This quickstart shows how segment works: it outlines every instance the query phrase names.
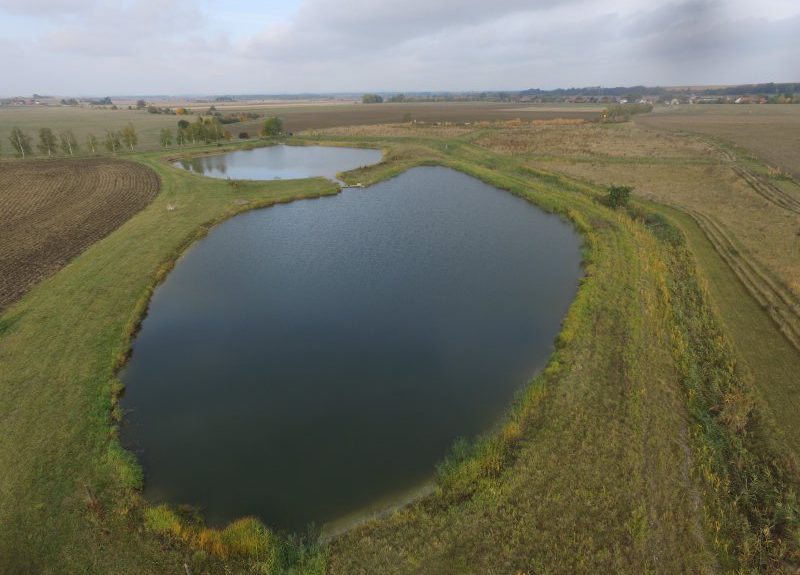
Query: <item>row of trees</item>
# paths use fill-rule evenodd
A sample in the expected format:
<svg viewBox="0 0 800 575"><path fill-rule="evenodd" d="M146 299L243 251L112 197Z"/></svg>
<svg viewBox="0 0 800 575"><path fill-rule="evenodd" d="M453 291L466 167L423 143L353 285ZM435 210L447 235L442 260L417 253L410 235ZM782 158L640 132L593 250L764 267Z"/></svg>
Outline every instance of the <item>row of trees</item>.
<svg viewBox="0 0 800 575"><path fill-rule="evenodd" d="M38 131L36 147L41 154L51 157L60 151L65 155L73 156L80 151L80 145L72 130L65 130L57 134L49 128L42 128ZM134 151L138 143L138 135L133 125L129 124L121 130L107 130L103 142L104 147L109 151L115 153L124 147ZM23 158L34 154L33 149L33 138L18 127L13 127L8 139L17 156ZM99 146L99 139L90 132L86 137L85 145L92 153L96 153Z"/></svg>
<svg viewBox="0 0 800 575"><path fill-rule="evenodd" d="M168 128L163 128L160 133L160 144L162 148L170 147L174 143L180 146L188 144L204 143L208 144L218 142L222 139L229 140L233 137L230 132L223 129L221 120L215 116L200 116L192 123L184 119L179 120L175 134ZM72 130L65 130L57 134L49 128L40 128L36 147L41 154L51 157L60 151L65 155L73 156L80 151L80 146ZM106 130L102 145L110 152L115 153L124 149L134 151L139 142L138 134L133 125L130 123L120 130ZM17 156L23 158L33 155L33 138L18 127L13 127L8 139ZM282 119L273 116L268 118L263 122L260 132L261 137L272 137L281 135L283 131ZM88 133L85 144L90 153L96 153L101 143L94 134Z"/></svg>

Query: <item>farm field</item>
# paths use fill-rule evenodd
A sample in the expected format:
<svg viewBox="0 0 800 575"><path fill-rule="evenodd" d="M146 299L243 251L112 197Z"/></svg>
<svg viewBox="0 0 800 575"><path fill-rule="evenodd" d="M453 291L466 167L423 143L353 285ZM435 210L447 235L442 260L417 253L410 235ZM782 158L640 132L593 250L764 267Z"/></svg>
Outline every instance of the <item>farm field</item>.
<svg viewBox="0 0 800 575"><path fill-rule="evenodd" d="M56 134L64 130L73 130L83 154L90 153L86 145L86 138L91 132L100 142L98 152L105 152L102 143L106 130L120 130L129 123L133 124L138 131L140 149L159 149L159 133L162 128L174 129L179 118L172 115L164 115L150 114L144 110L110 109L94 109L87 107L51 106L27 106L23 107L0 107L0 156L8 158L14 156L8 138L13 127L18 127L31 137L35 148L38 130L43 127L50 127Z"/></svg>
<svg viewBox="0 0 800 575"><path fill-rule="evenodd" d="M707 135L740 147L756 157L775 167L779 168L799 180L800 178L800 105L767 105L743 104L739 105L709 105L679 106L672 109L659 109L656 113L636 118L636 123L642 126Z"/></svg>
<svg viewBox="0 0 800 575"><path fill-rule="evenodd" d="M390 515L367 521L328 543L287 538L250 519L221 530L207 529L195 510L151 506L141 497L142 470L116 440L120 386L116 378L152 291L184 249L216 223L246 209L338 192L336 186L324 180L229 183L179 171L164 161L171 153L141 153L125 156L158 173L163 187L151 204L0 315L0 468L16 470L0 477L0 551L0 572L181 572L185 563L194 573L253 572L357 573L480 572L793 572L798 562L798 511L791 494L800 482L780 430L791 414L762 399L785 382L740 350L742 324L725 320L736 308L722 290L704 289L703 282L731 282L731 269L691 219L639 200L628 211L604 205L605 182L620 183L630 167L642 164L721 169L728 164L710 144L677 134L660 135L628 124L608 126L561 121L511 121L471 127L414 125L352 127L300 135L297 142L381 147L384 162L343 175L345 182L371 184L420 164L447 165L522 197L571 221L583 236L586 277L566 319L548 368L527 386L498 429L471 443L459 443L437 473L434 493ZM764 310L756 305L737 309L785 343ZM594 177L582 170L593 163L611 172ZM655 191L645 197L667 201Z"/></svg>
<svg viewBox="0 0 800 575"><path fill-rule="evenodd" d="M117 228L151 202L160 188L156 173L140 164L112 159L85 159L81 160L44 160L5 162L0 169L0 224L3 240L0 244L0 310L20 297L35 283L59 270L78 254Z"/></svg>
<svg viewBox="0 0 800 575"><path fill-rule="evenodd" d="M532 119L572 118L591 119L598 117L603 107L559 105L513 105L498 103L389 103L370 105L348 102L339 103L319 102L289 103L261 103L186 105L198 113L206 111L213 105L223 114L253 112L263 115L275 115L283 119L285 130L289 132L355 125L402 122L408 116L415 120L427 122L471 122L519 118ZM162 127L174 130L179 119L194 121L196 115L183 116L151 114L144 110L112 109L92 109L88 107L49 106L28 106L24 107L0 107L0 157L11 157L13 152L7 139L13 127L18 127L31 136L35 142L38 129L49 126L55 133L68 129L74 132L84 153L86 137L90 132L100 140L103 154L102 141L106 130L120 130L129 123L133 124L139 135L139 150L159 150L159 134ZM263 119L225 125L235 138L242 132L247 132L250 137L257 137ZM178 107L181 102L169 102L169 106Z"/></svg>

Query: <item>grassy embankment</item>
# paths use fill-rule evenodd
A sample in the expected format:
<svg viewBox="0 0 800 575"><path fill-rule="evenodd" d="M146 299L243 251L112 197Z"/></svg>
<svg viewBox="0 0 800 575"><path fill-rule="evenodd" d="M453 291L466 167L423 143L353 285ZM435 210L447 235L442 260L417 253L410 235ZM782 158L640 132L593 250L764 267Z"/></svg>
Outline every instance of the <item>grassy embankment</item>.
<svg viewBox="0 0 800 575"><path fill-rule="evenodd" d="M523 126L473 134L469 139L498 153L511 154L527 165L567 174L593 185L622 184L633 186L637 196L680 208L680 213L649 205L668 214L686 233L712 297L741 358L746 361L758 393L796 453L800 453L800 435L796 426L800 397L796 374L800 371L800 355L796 349L800 330L800 260L798 256L800 215L793 198L800 198L800 183L740 149L714 139L682 133L659 132L632 124L615 125ZM792 123L780 133L775 122L769 125L782 139L790 135ZM764 130L752 132L752 142L759 142ZM741 141L748 141L746 130L738 134ZM794 108L795 118L800 118L800 108Z"/></svg>
<svg viewBox="0 0 800 575"><path fill-rule="evenodd" d="M455 167L570 218L585 236L587 276L570 311L549 367L525 390L500 428L474 444L459 444L438 472L436 493L386 519L363 525L300 561L307 569L332 571L463 572L534 570L569 572L717 571L782 569L797 560L797 512L791 491L796 481L792 465L781 454L751 395L748 382L706 301L681 237L664 221L609 210L596 201L596 188L518 165L514 160L456 140L374 140L391 150L384 164L349 175L351 181L373 182L425 162ZM0 468L17 470L0 478L1 568L25 572L176 572L185 560L196 572L255 571L297 561L296 549L253 521L241 521L224 532L207 530L167 508L148 508L137 493L141 472L114 440L114 371L123 359L149 293L180 252L213 222L248 207L336 191L322 181L227 184L172 170L155 155L137 156L162 177L162 192L153 204L27 295L0 318Z"/></svg>

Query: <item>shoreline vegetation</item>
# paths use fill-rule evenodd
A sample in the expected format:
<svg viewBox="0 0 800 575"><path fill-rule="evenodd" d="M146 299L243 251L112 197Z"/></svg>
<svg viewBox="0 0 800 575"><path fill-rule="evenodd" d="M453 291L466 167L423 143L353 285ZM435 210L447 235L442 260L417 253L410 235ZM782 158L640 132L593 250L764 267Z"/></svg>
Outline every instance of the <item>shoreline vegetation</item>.
<svg viewBox="0 0 800 575"><path fill-rule="evenodd" d="M194 572L300 573L550 571L589 572L791 572L798 566L798 473L793 453L784 447L750 373L724 331L726 308L709 297L683 226L672 215L634 199L626 208L611 209L601 202L606 188L530 166L457 137L319 136L296 138L302 144L375 146L385 150L382 163L339 175L345 183L370 185L419 165L440 165L459 170L568 219L583 236L585 276L564 323L548 365L516 399L501 427L475 440L458 442L436 473L434 492L387 516L363 523L321 546L313 530L306 537L278 535L253 518L243 518L222 529L207 529L195 509L150 505L141 498L142 472L133 455L120 447L115 429L123 417L117 401L122 388L115 374L124 363L153 291L185 250L218 223L245 210L337 193L340 187L324 179L259 182L212 180L168 166L170 151L124 155L158 173L162 190L150 205L3 312L0 323L0 468L18 471L1 479L0 524L11 527L0 532L0 569L15 572L173 572L185 565Z"/></svg>

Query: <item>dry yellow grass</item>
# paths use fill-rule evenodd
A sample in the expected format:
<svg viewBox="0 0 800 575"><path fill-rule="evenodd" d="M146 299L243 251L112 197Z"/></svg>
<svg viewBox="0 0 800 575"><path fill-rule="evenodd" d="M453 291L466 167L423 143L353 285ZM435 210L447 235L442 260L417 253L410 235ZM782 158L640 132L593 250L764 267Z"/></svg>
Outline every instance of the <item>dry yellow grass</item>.
<svg viewBox="0 0 800 575"><path fill-rule="evenodd" d="M556 161L547 163L549 168L601 184L631 185L641 197L694 210L713 218L733 236L740 246L764 265L788 286L796 296L800 296L800 215L777 206L759 195L727 166L722 164L694 165L630 164L578 163Z"/></svg>
<svg viewBox="0 0 800 575"><path fill-rule="evenodd" d="M748 152L772 165L779 167L796 178L800 178L800 105L703 105L699 106L683 106L636 118L636 124L667 130L684 131L711 136L744 148Z"/></svg>
<svg viewBox="0 0 800 575"><path fill-rule="evenodd" d="M526 124L488 132L475 138L474 142L493 151L524 159L532 167L544 168L603 185L615 184L633 186L640 197L697 211L713 219L728 232L739 248L760 262L774 278L787 287L796 297L800 295L800 213L787 209L764 197L736 169L736 160L710 143L688 134L661 132L629 123L612 125L593 124L569 125ZM791 195L796 184L774 172L780 184Z"/></svg>
<svg viewBox="0 0 800 575"><path fill-rule="evenodd" d="M650 160L676 159L704 159L714 154L711 146L696 139L676 134L634 127L630 124L605 124L582 122L524 122L516 124L507 123L499 129L486 132L475 139L474 143L496 152L526 156L563 157L586 160L591 158L624 160L631 161L641 157Z"/></svg>

